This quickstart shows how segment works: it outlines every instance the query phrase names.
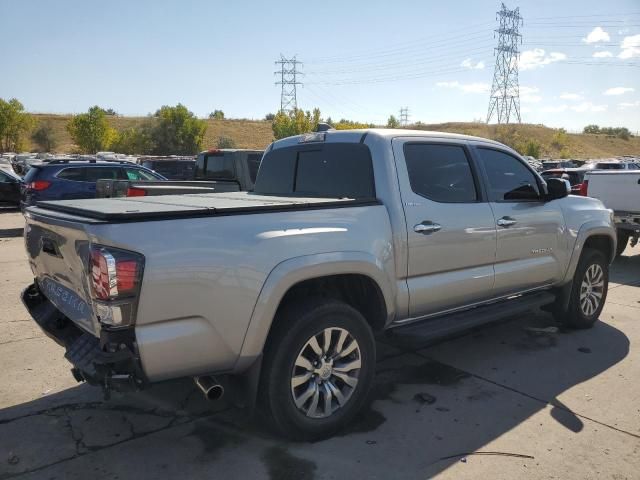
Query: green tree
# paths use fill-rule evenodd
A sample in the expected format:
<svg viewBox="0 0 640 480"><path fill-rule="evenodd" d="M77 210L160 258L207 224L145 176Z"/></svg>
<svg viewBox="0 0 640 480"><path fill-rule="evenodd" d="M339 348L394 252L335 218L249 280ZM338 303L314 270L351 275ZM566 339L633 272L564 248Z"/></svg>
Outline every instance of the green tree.
<svg viewBox="0 0 640 480"><path fill-rule="evenodd" d="M215 110L209 114L209 118L211 119L220 120L224 120L225 118L224 112L221 110Z"/></svg>
<svg viewBox="0 0 640 480"><path fill-rule="evenodd" d="M0 151L19 151L24 148L24 136L32 129L34 122L32 117L24 111L24 106L15 98L6 101L0 98Z"/></svg>
<svg viewBox="0 0 640 480"><path fill-rule="evenodd" d="M387 128L398 128L400 125L399 121L396 119L394 115L391 115L388 120L387 124Z"/></svg>
<svg viewBox="0 0 640 480"><path fill-rule="evenodd" d="M118 132L117 137L110 147L114 152L129 154L129 155L138 154L148 154L152 153L154 145L151 136L152 128L152 124L149 120L140 125L125 129Z"/></svg>
<svg viewBox="0 0 640 480"><path fill-rule="evenodd" d="M276 114L272 123L272 130L276 139L285 138L291 136L314 131L321 119L320 109L316 108L311 112L309 111L295 110L290 113L280 112Z"/></svg>
<svg viewBox="0 0 640 480"><path fill-rule="evenodd" d="M151 137L153 144L153 153L161 155L171 154L182 155L190 155L198 153L201 149L207 127L207 121L199 119L182 104L179 104L174 107L170 106L162 106L154 115L154 125L151 131Z"/></svg>
<svg viewBox="0 0 640 480"><path fill-rule="evenodd" d="M50 152L54 151L58 144L58 140L53 129L51 122L47 120L39 124L35 131L32 133L31 140L44 152Z"/></svg>
<svg viewBox="0 0 640 480"><path fill-rule="evenodd" d="M591 124L584 127L583 132L585 134L596 134L600 133L600 129L598 125L592 124Z"/></svg>
<svg viewBox="0 0 640 480"><path fill-rule="evenodd" d="M113 142L117 139L117 131L110 126L106 118L106 114L104 110L98 106L93 106L86 113L75 115L72 118L67 124L67 130L75 143L81 151L88 153L94 153L98 151L108 149Z"/></svg>
<svg viewBox="0 0 640 480"><path fill-rule="evenodd" d="M236 143L231 137L225 136L219 136L217 142L217 148L222 149L229 149L238 148L236 147Z"/></svg>
<svg viewBox="0 0 640 480"><path fill-rule="evenodd" d="M275 114L271 113L269 113L265 115L264 120L267 121L273 121L275 117Z"/></svg>

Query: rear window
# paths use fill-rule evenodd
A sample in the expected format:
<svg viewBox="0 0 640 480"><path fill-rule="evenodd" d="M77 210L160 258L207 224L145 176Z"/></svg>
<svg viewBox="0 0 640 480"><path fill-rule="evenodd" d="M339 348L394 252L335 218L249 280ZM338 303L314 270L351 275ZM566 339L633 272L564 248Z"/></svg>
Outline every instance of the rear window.
<svg viewBox="0 0 640 480"><path fill-rule="evenodd" d="M36 167L32 167L26 174L23 179L25 183L29 183L35 180L36 178L39 174L41 169Z"/></svg>
<svg viewBox="0 0 640 480"><path fill-rule="evenodd" d="M75 181L85 181L84 168L67 168L60 171L56 176L57 178L66 180Z"/></svg>
<svg viewBox="0 0 640 480"><path fill-rule="evenodd" d="M217 153L199 154L197 168L197 179L216 180L235 180L236 178L233 157L229 154L221 152Z"/></svg>
<svg viewBox="0 0 640 480"><path fill-rule="evenodd" d="M608 169L614 170L623 169L625 168L624 164L612 163L599 163L597 164L596 165L596 169L603 170L610 170Z"/></svg>
<svg viewBox="0 0 640 480"><path fill-rule="evenodd" d="M100 179L119 179L120 169L119 167L94 167L92 168L87 168L85 173L87 182L96 182Z"/></svg>
<svg viewBox="0 0 640 480"><path fill-rule="evenodd" d="M336 143L329 143L318 145L302 145L273 150L265 154L261 164L254 191L258 193L270 195L290 195L312 197L347 198L374 198L375 194L373 171L370 152L367 146L362 144Z"/></svg>

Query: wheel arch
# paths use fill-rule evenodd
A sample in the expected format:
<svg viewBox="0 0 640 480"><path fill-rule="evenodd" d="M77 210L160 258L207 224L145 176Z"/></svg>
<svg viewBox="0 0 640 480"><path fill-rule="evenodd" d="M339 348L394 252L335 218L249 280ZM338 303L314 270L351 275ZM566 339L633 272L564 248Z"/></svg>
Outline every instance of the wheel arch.
<svg viewBox="0 0 640 480"><path fill-rule="evenodd" d="M327 297L340 299L362 312L374 330L382 328L395 317L395 294L393 290L395 285L381 263L373 256L365 252L333 252L293 258L278 264L269 274L258 297L235 370L240 371L249 366L253 360L261 354L279 308L287 301L305 294L316 295L325 293ZM369 303L363 301L368 293L374 294ZM383 312L375 311L380 308Z"/></svg>
<svg viewBox="0 0 640 480"><path fill-rule="evenodd" d="M565 282L570 282L573 278L581 255L585 248L592 248L597 249L603 252L609 263L614 260L617 241L615 229L609 224L605 222L596 221L590 222L583 225L578 232L573 247L568 267L564 278Z"/></svg>

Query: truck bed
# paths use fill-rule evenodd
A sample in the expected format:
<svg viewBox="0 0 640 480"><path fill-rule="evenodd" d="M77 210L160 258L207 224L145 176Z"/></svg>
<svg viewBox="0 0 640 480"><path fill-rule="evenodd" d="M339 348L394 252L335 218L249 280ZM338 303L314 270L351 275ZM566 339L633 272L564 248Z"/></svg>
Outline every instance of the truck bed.
<svg viewBox="0 0 640 480"><path fill-rule="evenodd" d="M247 192L231 192L190 195L169 195L146 197L134 197L49 201L38 202L36 207L27 209L37 213L47 213L42 210L58 212L84 218L110 222L140 221L205 216L211 216L309 209L349 207L363 205L379 204L376 198L366 199L289 197L260 195Z"/></svg>

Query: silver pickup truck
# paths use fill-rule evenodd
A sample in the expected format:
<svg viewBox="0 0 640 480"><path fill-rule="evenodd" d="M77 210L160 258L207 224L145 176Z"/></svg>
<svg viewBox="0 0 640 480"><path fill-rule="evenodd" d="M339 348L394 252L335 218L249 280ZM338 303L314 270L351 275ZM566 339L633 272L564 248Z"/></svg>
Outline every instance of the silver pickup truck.
<svg viewBox="0 0 640 480"><path fill-rule="evenodd" d="M277 430L292 438L323 438L337 431L362 408L373 380L376 354L375 335L387 330L397 335L436 338L544 305L569 327L588 328L597 320L607 296L608 268L617 247L611 212L595 199L568 195L568 182L557 178L544 181L516 152L501 144L480 138L424 131L375 130L323 131L276 141L265 152L253 192L42 202L26 210L25 243L35 282L24 291L22 299L35 320L49 336L65 347L75 378L111 390L137 389L165 379L192 377L209 398L219 398L230 384L257 399Z"/></svg>

